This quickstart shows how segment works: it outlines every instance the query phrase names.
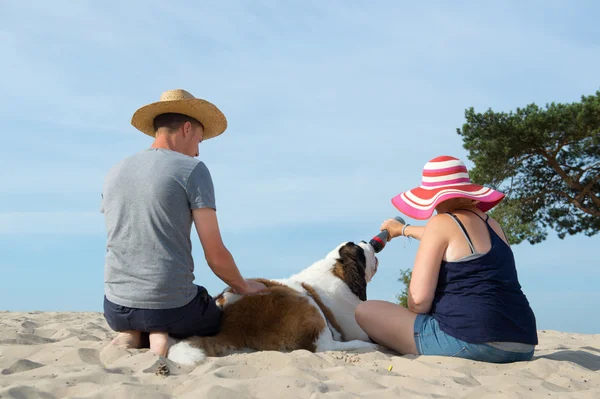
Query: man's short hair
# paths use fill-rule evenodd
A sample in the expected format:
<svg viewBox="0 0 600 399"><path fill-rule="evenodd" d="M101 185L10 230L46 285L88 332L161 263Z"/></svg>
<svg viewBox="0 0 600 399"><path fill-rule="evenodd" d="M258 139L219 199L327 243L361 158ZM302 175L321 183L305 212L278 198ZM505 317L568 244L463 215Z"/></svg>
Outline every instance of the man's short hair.
<svg viewBox="0 0 600 399"><path fill-rule="evenodd" d="M181 114L177 113L164 113L156 116L153 122L154 131L157 132L161 128L165 128L170 131L174 131L180 128L185 122L189 122L193 125L199 125L203 127L202 123L195 119L186 115Z"/></svg>

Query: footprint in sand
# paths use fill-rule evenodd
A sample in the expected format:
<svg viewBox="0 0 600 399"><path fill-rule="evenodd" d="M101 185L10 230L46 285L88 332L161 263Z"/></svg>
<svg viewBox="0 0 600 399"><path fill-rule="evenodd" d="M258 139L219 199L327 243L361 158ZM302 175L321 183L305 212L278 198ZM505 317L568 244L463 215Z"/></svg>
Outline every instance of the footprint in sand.
<svg viewBox="0 0 600 399"><path fill-rule="evenodd" d="M480 386L481 384L475 379L471 377L467 376L465 377L457 377L453 378L453 381L458 384L470 387Z"/></svg>
<svg viewBox="0 0 600 399"><path fill-rule="evenodd" d="M1 375L7 375L24 372L45 366L42 364L25 359L20 359L12 365L7 369L2 370Z"/></svg>
<svg viewBox="0 0 600 399"><path fill-rule="evenodd" d="M20 326L20 332L28 333L29 334L33 334L34 332L39 326L37 323L30 321L24 321Z"/></svg>
<svg viewBox="0 0 600 399"><path fill-rule="evenodd" d="M96 330L107 331L107 329L103 327L91 322L87 322L83 327L83 330Z"/></svg>
<svg viewBox="0 0 600 399"><path fill-rule="evenodd" d="M83 348L79 348L78 351L79 358L84 362L89 364L102 365L102 363L99 356L99 351L95 349Z"/></svg>
<svg viewBox="0 0 600 399"><path fill-rule="evenodd" d="M213 373L213 375L219 378L249 379L255 378L259 376L259 374L255 368L247 365L228 365L220 368Z"/></svg>
<svg viewBox="0 0 600 399"><path fill-rule="evenodd" d="M26 386L14 386L0 390L0 397L3 398L35 399L55 399L55 396L49 393L41 391L35 388Z"/></svg>
<svg viewBox="0 0 600 399"><path fill-rule="evenodd" d="M15 338L9 339L0 340L0 344L7 345L31 345L44 344L56 342L54 339L46 338L31 334L27 334L17 333Z"/></svg>
<svg viewBox="0 0 600 399"><path fill-rule="evenodd" d="M126 357L132 356L134 352L130 350L108 343L99 353L99 358L102 364L106 366L110 365L114 362L121 358Z"/></svg>
<svg viewBox="0 0 600 399"><path fill-rule="evenodd" d="M77 338L81 341L94 342L98 342L102 341L102 339L92 335L88 335L87 334L83 335L78 335Z"/></svg>
<svg viewBox="0 0 600 399"><path fill-rule="evenodd" d="M103 365L100 359L100 355L98 349L82 348L72 349L68 350L65 354L60 357L60 361L67 364L76 364L80 362L83 362L87 364L94 365L103 366Z"/></svg>

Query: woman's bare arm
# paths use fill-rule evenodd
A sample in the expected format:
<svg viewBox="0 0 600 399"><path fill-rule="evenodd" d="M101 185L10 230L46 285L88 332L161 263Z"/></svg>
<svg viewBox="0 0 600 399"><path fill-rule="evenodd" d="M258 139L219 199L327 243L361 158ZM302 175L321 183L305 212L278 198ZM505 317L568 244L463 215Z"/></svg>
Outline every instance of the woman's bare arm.
<svg viewBox="0 0 600 399"><path fill-rule="evenodd" d="M419 241L421 241L422 238L425 230L425 226L416 226L408 225L404 230L404 235L408 237L413 238Z"/></svg>
<svg viewBox="0 0 600 399"><path fill-rule="evenodd" d="M446 249L448 245L448 228L447 221L435 215L426 225L422 230L421 235L421 241L418 248L412 273L411 280L408 292L408 309L416 313L428 313L432 305L438 280L441 263Z"/></svg>
<svg viewBox="0 0 600 399"><path fill-rule="evenodd" d="M425 228L424 226L417 226L407 225L405 228L405 225L394 219L388 219L381 224L380 230L387 230L390 235L390 239L397 237L402 236L402 231L404 228L404 235L408 237L414 238L420 241L422 238Z"/></svg>

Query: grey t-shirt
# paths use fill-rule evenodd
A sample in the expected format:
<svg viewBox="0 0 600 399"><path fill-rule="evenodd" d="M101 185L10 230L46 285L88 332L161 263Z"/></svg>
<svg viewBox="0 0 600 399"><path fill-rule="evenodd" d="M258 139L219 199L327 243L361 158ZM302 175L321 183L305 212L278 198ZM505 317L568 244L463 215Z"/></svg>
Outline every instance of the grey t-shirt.
<svg viewBox="0 0 600 399"><path fill-rule="evenodd" d="M105 264L105 294L108 300L121 306L150 309L168 309L184 306L196 296L197 288L194 282L194 263L191 252L192 247L190 237L193 219L191 209L206 207L216 209L213 183L209 171L204 163L195 158L174 151L163 149L146 149L121 161L110 169L104 180L101 210L104 214L107 232Z"/></svg>

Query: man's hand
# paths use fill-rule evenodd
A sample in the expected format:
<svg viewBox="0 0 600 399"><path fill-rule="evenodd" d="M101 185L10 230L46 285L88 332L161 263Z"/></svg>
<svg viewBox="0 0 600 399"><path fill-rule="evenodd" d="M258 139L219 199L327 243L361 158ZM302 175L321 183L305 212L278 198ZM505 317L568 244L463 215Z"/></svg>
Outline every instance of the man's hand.
<svg viewBox="0 0 600 399"><path fill-rule="evenodd" d="M246 284L242 289L234 289L234 292L238 294L246 295L258 293L266 289L265 285L257 281L253 280L245 280Z"/></svg>

